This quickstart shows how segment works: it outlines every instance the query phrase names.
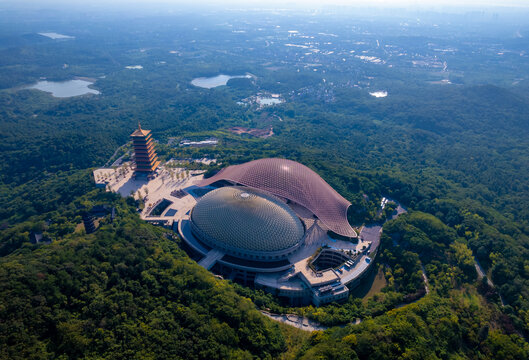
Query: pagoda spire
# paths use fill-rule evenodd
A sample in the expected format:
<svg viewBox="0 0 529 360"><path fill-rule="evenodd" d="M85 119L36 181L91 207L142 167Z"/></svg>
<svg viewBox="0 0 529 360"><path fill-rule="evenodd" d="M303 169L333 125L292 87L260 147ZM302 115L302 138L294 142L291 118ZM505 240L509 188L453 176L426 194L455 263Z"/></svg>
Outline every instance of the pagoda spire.
<svg viewBox="0 0 529 360"><path fill-rule="evenodd" d="M138 122L138 129L134 131L131 135L134 151L134 156L135 166L134 170L136 175L141 174L152 174L158 167L160 163L157 157L154 144L150 130L143 130L139 121Z"/></svg>

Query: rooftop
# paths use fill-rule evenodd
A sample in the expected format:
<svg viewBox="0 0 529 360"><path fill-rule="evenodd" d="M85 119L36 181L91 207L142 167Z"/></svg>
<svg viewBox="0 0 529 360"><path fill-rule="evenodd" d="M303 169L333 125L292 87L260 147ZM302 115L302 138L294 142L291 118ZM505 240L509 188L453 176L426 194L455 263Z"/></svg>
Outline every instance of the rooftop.
<svg viewBox="0 0 529 360"><path fill-rule="evenodd" d="M140 124L138 122L138 129L135 130L131 135L131 137L142 137L146 136L151 132L150 130L146 130L142 129Z"/></svg>
<svg viewBox="0 0 529 360"><path fill-rule="evenodd" d="M296 203L309 210L314 214L331 230L338 234L349 237L357 237L356 233L347 220L347 210L351 204L339 194L313 170L297 162L285 159L275 158L268 158L251 161L240 165L233 165L223 169L214 176L203 181L200 185L205 186L210 185L218 181L223 180L266 191L272 194Z"/></svg>
<svg viewBox="0 0 529 360"><path fill-rule="evenodd" d="M291 248L299 243L304 235L304 228L300 220L286 204L274 196L261 191L244 187L223 187L209 192L198 201L191 214L191 220L205 240L220 247L232 250L238 250L273 252Z"/></svg>

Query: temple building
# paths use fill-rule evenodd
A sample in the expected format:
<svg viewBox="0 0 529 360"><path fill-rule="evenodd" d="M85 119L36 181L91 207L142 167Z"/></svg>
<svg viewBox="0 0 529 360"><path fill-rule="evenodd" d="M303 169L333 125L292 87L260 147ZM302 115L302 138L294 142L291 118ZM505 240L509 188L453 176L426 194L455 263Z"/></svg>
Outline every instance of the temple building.
<svg viewBox="0 0 529 360"><path fill-rule="evenodd" d="M131 134L134 150L134 154L135 166L134 170L136 176L141 175L149 176L156 170L160 163L157 156L152 138L151 131L142 129L140 124L138 122L138 128Z"/></svg>

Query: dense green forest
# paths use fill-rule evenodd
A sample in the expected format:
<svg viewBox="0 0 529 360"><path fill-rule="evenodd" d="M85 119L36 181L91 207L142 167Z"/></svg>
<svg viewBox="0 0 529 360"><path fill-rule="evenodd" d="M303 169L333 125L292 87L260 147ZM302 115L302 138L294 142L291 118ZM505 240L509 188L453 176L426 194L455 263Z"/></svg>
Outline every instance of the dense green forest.
<svg viewBox="0 0 529 360"><path fill-rule="evenodd" d="M0 13L0 190L3 201L0 220L0 356L7 359L212 358L357 359L529 359L529 129L529 101L527 81L526 36L512 38L508 31L526 34L527 24L516 15L508 19L422 13L425 22L402 28L411 15L381 16L374 20L342 14L208 12L197 14L150 15L102 13L12 11ZM93 189L92 168L106 164L116 149L125 144L138 122L153 132L161 160L215 157L218 165L202 166L210 174L228 165L266 157L286 157L311 167L354 205L351 220L357 225L374 221L381 196L389 196L407 207L408 213L386 223L373 271L385 280L379 292L366 296L354 291L346 303L290 308L268 294L215 278L180 250L177 234L140 222L134 201ZM22 87L44 78L58 81L89 77L101 94L62 98ZM332 328L312 334L275 323L261 315L257 309L304 315ZM81 225L81 212L101 204L117 207L117 219L104 218L95 234L86 235ZM252 73L252 79L233 79L224 86L205 90L189 84L193 77ZM270 107L237 104L259 92L279 93L286 103ZM211 137L220 139L217 147L184 148L169 144L168 139ZM272 125L275 136L264 138L230 133L232 125L261 129ZM55 41L37 34L50 28L76 37ZM41 231L51 244L32 244L30 233ZM354 57L365 52L384 61L382 65ZM368 92L387 88L389 96L376 99ZM480 279L475 269L476 258L487 275ZM314 38L303 41L287 28ZM141 63L141 71L124 68ZM425 287L423 273L428 276L429 294ZM306 55L315 42L319 48ZM445 61L449 70L440 71Z"/></svg>
<svg viewBox="0 0 529 360"><path fill-rule="evenodd" d="M237 296L228 284L215 279L189 259L178 247L176 237L144 223L135 215L135 207L99 192L93 200L113 201L120 215L116 221L102 225L95 235L70 234L46 247L32 251L26 250L0 260L1 294L0 356L11 359L86 358L122 359L139 358L157 358L208 359L267 357L277 356L286 349L285 339L278 325L260 315L249 300Z"/></svg>

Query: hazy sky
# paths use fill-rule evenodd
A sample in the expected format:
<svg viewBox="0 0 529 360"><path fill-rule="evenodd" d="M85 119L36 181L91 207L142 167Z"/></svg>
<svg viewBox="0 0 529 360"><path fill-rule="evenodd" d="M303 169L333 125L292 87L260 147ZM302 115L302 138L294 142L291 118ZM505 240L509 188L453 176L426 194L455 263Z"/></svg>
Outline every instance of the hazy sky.
<svg viewBox="0 0 529 360"><path fill-rule="evenodd" d="M0 4L28 4L44 6L61 3L77 6L82 5L92 6L96 5L125 4L131 5L135 3L141 3L142 5L171 4L179 5L184 4L188 6L209 4L219 6L264 7L268 8L273 7L320 7L332 5L371 6L393 7L397 6L414 7L460 6L484 7L495 6L518 6L529 7L529 0L324 0L227 0L124 0L16 0L0 0Z"/></svg>
<svg viewBox="0 0 529 360"><path fill-rule="evenodd" d="M224 4L232 4L269 7L268 6L282 6L296 5L300 6L307 5L316 6L337 5L347 5L364 6L368 5L391 6L401 6L405 5L422 6L441 6L445 5L458 6L462 5L465 6L506 6L510 5L523 6L529 6L529 0L324 0L326 1L318 0L216 0L218 1L208 0L182 1L175 0L131 0L134 1L149 3L157 2L170 3L184 3L188 4L199 3L210 3L219 5Z"/></svg>
<svg viewBox="0 0 529 360"><path fill-rule="evenodd" d="M291 4L302 5L306 4L317 5L329 5L333 4L338 5L361 5L363 6L373 4L373 5L390 6L415 5L424 6L451 5L461 5L488 6L492 5L501 6L512 5L525 6L529 6L529 0L328 0L324 1L312 0L290 0L278 1L272 0L268 1L258 0L230 0L226 1L208 1L211 2L220 3L225 2L245 4L252 4L264 6L271 4ZM161 0L165 2L171 2L171 0Z"/></svg>

